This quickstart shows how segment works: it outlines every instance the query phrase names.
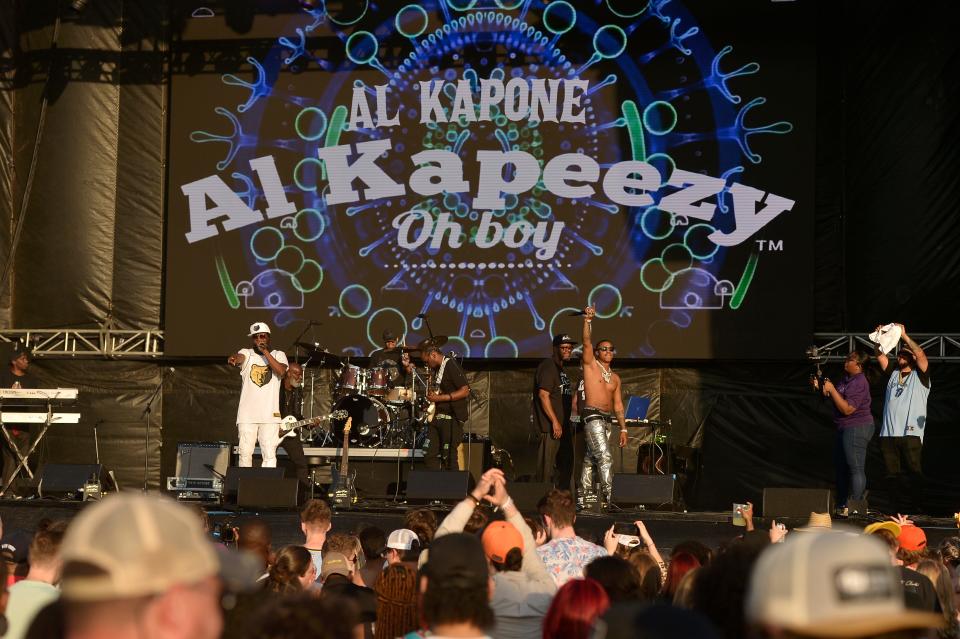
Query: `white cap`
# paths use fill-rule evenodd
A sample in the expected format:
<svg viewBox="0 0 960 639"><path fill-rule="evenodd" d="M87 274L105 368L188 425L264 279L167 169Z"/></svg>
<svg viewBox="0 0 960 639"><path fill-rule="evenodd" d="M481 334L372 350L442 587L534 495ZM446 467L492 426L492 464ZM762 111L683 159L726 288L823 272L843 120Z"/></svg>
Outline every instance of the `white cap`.
<svg viewBox="0 0 960 639"><path fill-rule="evenodd" d="M399 550L412 550L415 544L419 545L419 540L416 534L412 530L406 529L396 529L390 533L386 545L387 548Z"/></svg>
<svg viewBox="0 0 960 639"><path fill-rule="evenodd" d="M863 637L911 628L937 628L943 625L943 615L906 609L899 573L891 564L888 549L870 535L834 534L824 531L788 537L785 543L771 545L760 557L753 567L745 603L746 618L752 623L777 627L799 634L817 637Z"/></svg>
<svg viewBox="0 0 960 639"><path fill-rule="evenodd" d="M267 324L263 322L256 322L251 325L249 330L248 337L252 337L257 334L264 333L270 334L271 330Z"/></svg>
<svg viewBox="0 0 960 639"><path fill-rule="evenodd" d="M639 536L635 535L630 535L618 534L618 543L625 546L625 547L632 548L640 545L641 543Z"/></svg>

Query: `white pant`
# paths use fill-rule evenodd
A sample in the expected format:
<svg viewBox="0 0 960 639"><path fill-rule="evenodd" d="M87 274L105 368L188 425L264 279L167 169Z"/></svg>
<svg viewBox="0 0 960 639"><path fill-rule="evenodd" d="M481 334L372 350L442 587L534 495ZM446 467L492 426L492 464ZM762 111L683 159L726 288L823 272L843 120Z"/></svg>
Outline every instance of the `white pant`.
<svg viewBox="0 0 960 639"><path fill-rule="evenodd" d="M280 440L278 423L238 423L239 439L239 467L251 467L254 452L258 439L262 458L262 467L276 467L277 462L276 451Z"/></svg>

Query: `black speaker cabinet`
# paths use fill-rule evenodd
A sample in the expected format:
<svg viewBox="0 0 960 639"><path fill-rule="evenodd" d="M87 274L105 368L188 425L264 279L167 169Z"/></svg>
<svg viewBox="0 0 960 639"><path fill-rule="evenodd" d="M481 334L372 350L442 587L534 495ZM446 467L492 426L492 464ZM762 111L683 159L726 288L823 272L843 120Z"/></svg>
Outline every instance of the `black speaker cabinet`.
<svg viewBox="0 0 960 639"><path fill-rule="evenodd" d="M229 500L237 496L239 481L248 479L255 480L280 479L284 478L284 469L279 467L273 468L251 467L230 467L227 470L224 482L224 497Z"/></svg>
<svg viewBox="0 0 960 639"><path fill-rule="evenodd" d="M101 464L60 464L48 463L42 469L39 476L38 492L42 497L53 496L75 495L79 496L84 485L89 479L94 478L100 481L103 473Z"/></svg>
<svg viewBox="0 0 960 639"><path fill-rule="evenodd" d="M470 474L466 471L426 470L411 470L407 479L407 490L406 494L408 502L429 502L433 501L450 502L458 502L465 498L467 494L475 485Z"/></svg>
<svg viewBox="0 0 960 639"><path fill-rule="evenodd" d="M540 501L554 486L548 482L511 482L508 487L508 491L518 509L524 514L536 514L538 505Z"/></svg>
<svg viewBox="0 0 960 639"><path fill-rule="evenodd" d="M176 472L175 476L181 478L206 478L223 477L226 473L229 465L231 444L224 442L179 442L177 448Z"/></svg>
<svg viewBox="0 0 960 639"><path fill-rule="evenodd" d="M808 518L811 513L832 513L830 489L796 488L772 488L766 487L763 493L763 506L762 515L766 518Z"/></svg>
<svg viewBox="0 0 960 639"><path fill-rule="evenodd" d="M281 478L245 477L239 479L237 490L237 506L243 508L289 508L296 507L298 502L298 482L296 478Z"/></svg>
<svg viewBox="0 0 960 639"><path fill-rule="evenodd" d="M611 501L617 505L634 505L659 506L672 504L676 502L677 481L675 475L648 475L622 474L614 474Z"/></svg>

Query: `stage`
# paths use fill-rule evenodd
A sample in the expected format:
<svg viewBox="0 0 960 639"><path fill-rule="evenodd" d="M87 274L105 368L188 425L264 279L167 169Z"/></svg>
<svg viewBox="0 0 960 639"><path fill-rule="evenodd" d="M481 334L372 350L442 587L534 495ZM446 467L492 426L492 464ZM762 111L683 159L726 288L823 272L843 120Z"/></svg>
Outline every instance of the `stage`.
<svg viewBox="0 0 960 639"><path fill-rule="evenodd" d="M614 522L628 522L642 520L662 553L666 554L679 542L695 539L715 549L743 532L744 528L732 526L730 512L676 512L630 509L614 513L597 514L586 512L578 514L575 527L579 536L600 542L603 534ZM89 503L43 499L0 502L0 514L5 532L20 528L32 532L41 519L71 519ZM387 532L402 526L404 514L409 510L425 506L421 504L408 504L401 501L369 501L351 509L335 511L332 531L355 532L368 525L378 526ZM227 508L211 505L206 507L212 528L219 524L228 525L251 516L259 516L269 523L272 531L274 548L303 542L297 509L262 510ZM959 534L952 518L916 517L916 523L926 531L929 547L936 547L942 539ZM879 513L877 517L834 520L835 524L843 523L860 529L879 518ZM431 505L441 521L452 505ZM781 520L791 529L806 524L806 519ZM756 529L770 528L770 520L759 517L755 519Z"/></svg>

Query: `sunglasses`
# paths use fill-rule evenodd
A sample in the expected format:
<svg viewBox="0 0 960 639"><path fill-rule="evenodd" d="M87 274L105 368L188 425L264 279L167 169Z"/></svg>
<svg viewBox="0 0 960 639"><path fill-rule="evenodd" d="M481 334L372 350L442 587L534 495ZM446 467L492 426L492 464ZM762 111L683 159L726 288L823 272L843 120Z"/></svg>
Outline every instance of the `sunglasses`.
<svg viewBox="0 0 960 639"><path fill-rule="evenodd" d="M600 352L605 352L616 353L616 349L613 347L600 347L596 349L596 350Z"/></svg>

